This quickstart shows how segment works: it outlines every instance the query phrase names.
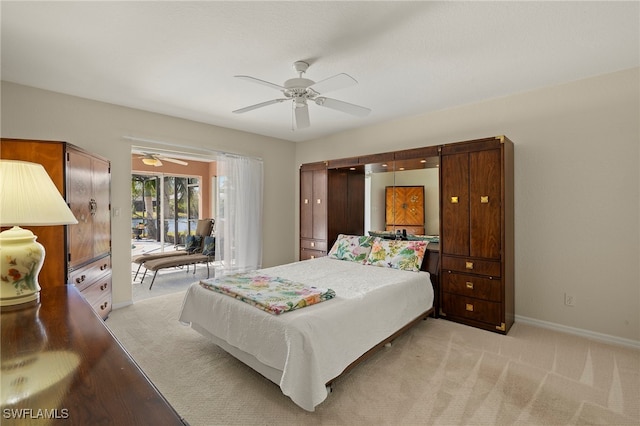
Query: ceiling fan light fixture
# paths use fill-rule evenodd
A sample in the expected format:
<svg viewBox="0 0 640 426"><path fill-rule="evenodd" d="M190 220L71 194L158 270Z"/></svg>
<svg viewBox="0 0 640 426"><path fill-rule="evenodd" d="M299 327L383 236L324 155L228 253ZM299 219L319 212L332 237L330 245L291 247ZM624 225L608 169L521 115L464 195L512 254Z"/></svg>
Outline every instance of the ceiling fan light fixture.
<svg viewBox="0 0 640 426"><path fill-rule="evenodd" d="M292 91L296 89L303 91L316 83L312 80L304 78L293 78L288 80L284 84L284 88Z"/></svg>
<svg viewBox="0 0 640 426"><path fill-rule="evenodd" d="M292 78L285 81L283 86L245 75L236 75L240 79L275 88L283 94L284 98L274 99L232 111L234 113L244 113L252 110L288 100L292 101L292 109L295 113L294 128L302 128L309 127L308 101L314 101L317 105L356 116L364 117L370 113L371 109L332 98L327 98L320 95L326 92L351 86L358 83L355 79L347 74L341 73L317 82L302 77L309 67L309 63L302 61L294 62L294 68L300 75L296 78Z"/></svg>
<svg viewBox="0 0 640 426"><path fill-rule="evenodd" d="M142 162L146 165L151 166L159 166L162 164L158 159L151 157L152 158L144 157L146 158L142 158Z"/></svg>
<svg viewBox="0 0 640 426"><path fill-rule="evenodd" d="M143 153L144 155L138 157L145 165L158 167L163 165L163 161L164 161L181 165L185 166L189 163L180 159L160 155L162 154Z"/></svg>

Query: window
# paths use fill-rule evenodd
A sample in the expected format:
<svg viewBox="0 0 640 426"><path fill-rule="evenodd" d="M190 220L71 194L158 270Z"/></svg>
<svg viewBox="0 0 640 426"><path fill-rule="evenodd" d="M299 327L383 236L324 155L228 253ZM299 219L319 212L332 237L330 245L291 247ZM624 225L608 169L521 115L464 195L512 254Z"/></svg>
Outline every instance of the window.
<svg viewBox="0 0 640 426"><path fill-rule="evenodd" d="M200 210L200 187L199 178L179 176L133 174L132 179L132 225L133 237L137 239L145 238L176 246L185 244L187 236L195 233Z"/></svg>

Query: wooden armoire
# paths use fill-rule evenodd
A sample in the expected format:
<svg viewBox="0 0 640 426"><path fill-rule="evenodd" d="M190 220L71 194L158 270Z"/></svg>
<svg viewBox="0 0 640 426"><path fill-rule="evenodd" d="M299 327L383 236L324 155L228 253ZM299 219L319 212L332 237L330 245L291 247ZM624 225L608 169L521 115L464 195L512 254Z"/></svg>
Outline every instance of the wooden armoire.
<svg viewBox="0 0 640 426"><path fill-rule="evenodd" d="M427 147L305 164L300 167L300 260L326 255L339 233L363 234L363 218L364 170L386 172L392 163L395 171L439 167L440 233L439 252L440 264L429 270L435 277L438 314L443 318L503 334L508 332L514 321L514 279L514 147L512 142L504 136L494 137ZM438 250L438 243L430 243L430 250Z"/></svg>
<svg viewBox="0 0 640 426"><path fill-rule="evenodd" d="M506 334L514 321L514 228L513 143L505 137L497 137L445 145L441 147L440 181L441 191L440 225L441 275L441 315L448 319L485 329Z"/></svg>
<svg viewBox="0 0 640 426"><path fill-rule="evenodd" d="M409 234L414 235L425 235L424 196L424 186L387 186L385 189L385 231L398 232L404 231Z"/></svg>
<svg viewBox="0 0 640 426"><path fill-rule="evenodd" d="M78 224L64 226L47 226L33 227L32 231L37 235L39 241L46 249L45 261L39 276L39 282L42 288L67 284L73 284L78 288L94 309L102 318L106 318L112 309L111 276L110 171L110 161L65 142L10 139L3 138L0 143L0 158L28 161L42 164L66 201L77 220Z"/></svg>
<svg viewBox="0 0 640 426"><path fill-rule="evenodd" d="M326 255L340 233L351 234L362 234L364 226L364 171L363 167L348 169L328 169L326 162L304 164L300 168L300 261Z"/></svg>

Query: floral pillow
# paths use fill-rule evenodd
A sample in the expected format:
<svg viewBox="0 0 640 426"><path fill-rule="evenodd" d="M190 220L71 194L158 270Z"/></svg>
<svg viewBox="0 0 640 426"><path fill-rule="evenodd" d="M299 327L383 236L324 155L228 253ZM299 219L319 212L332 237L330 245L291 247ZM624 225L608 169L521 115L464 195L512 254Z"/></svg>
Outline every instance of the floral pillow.
<svg viewBox="0 0 640 426"><path fill-rule="evenodd" d="M371 244L374 238L369 236L356 236L340 234L329 253L328 257L340 260L344 260L362 263L366 260L371 250Z"/></svg>
<svg viewBox="0 0 640 426"><path fill-rule="evenodd" d="M371 251L365 263L371 265L411 271L419 271L423 261L428 242L424 241L413 241L391 240L376 238L372 244Z"/></svg>

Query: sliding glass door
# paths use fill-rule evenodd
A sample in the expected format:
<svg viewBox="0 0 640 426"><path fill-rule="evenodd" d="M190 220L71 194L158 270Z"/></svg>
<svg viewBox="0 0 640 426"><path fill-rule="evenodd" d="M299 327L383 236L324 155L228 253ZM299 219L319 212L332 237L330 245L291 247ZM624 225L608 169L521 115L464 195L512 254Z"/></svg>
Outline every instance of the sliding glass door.
<svg viewBox="0 0 640 426"><path fill-rule="evenodd" d="M165 234L165 240L177 246L186 244L186 240L187 236L192 235L195 231L199 217L200 190L199 179L195 178L172 176L165 176L164 179L163 203L161 207L163 212L163 227Z"/></svg>
<svg viewBox="0 0 640 426"><path fill-rule="evenodd" d="M138 240L147 239L157 241L161 240L160 228L158 223L160 202L158 189L160 180L160 176L132 175L131 183L132 187L132 229L133 237Z"/></svg>
<svg viewBox="0 0 640 426"><path fill-rule="evenodd" d="M150 240L169 245L180 246L185 244L187 236L195 233L200 209L200 186L199 179L194 177L174 176L160 174L155 175L133 174L132 179L132 230L133 238Z"/></svg>

